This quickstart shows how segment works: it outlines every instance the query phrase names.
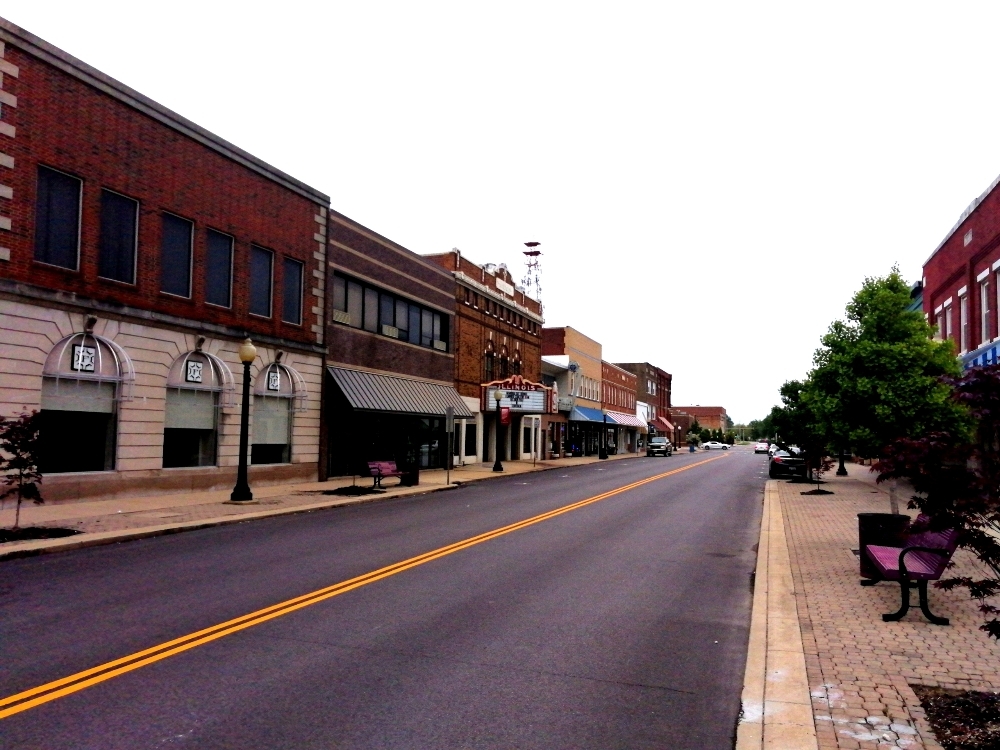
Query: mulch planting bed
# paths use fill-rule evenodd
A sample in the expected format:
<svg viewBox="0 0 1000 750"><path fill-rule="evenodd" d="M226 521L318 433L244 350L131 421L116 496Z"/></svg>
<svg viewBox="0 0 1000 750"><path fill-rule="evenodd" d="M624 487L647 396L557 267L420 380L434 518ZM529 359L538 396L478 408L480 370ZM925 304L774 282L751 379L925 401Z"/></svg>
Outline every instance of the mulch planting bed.
<svg viewBox="0 0 1000 750"><path fill-rule="evenodd" d="M913 685L913 689L920 699L937 739L946 750L1000 750L1000 694L980 691L965 691Z"/></svg>
<svg viewBox="0 0 1000 750"><path fill-rule="evenodd" d="M30 527L15 529L0 529L0 543L30 540L61 538L81 533L79 530L64 528Z"/></svg>

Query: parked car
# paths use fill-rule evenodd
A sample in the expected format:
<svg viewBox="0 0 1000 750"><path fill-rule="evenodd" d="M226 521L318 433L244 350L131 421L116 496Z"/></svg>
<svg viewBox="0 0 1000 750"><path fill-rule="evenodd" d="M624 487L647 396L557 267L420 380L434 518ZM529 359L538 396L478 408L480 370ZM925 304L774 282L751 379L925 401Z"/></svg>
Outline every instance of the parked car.
<svg viewBox="0 0 1000 750"><path fill-rule="evenodd" d="M767 441L756 441L754 448L754 453L757 454L764 453L768 453L769 445Z"/></svg>
<svg viewBox="0 0 1000 750"><path fill-rule="evenodd" d="M769 447L767 451L768 455L771 456L778 450L779 450L779 447L777 443L772 443Z"/></svg>
<svg viewBox="0 0 1000 750"><path fill-rule="evenodd" d="M769 478L805 476L806 472L805 459L799 455L783 449L779 449L774 451L769 460Z"/></svg>
<svg viewBox="0 0 1000 750"><path fill-rule="evenodd" d="M654 437L649 439L646 451L646 456L653 456L660 455L668 457L672 455L673 447L669 440L664 437Z"/></svg>
<svg viewBox="0 0 1000 750"><path fill-rule="evenodd" d="M728 450L729 446L726 444L716 441L709 441L703 444L704 450L710 450L715 449Z"/></svg>

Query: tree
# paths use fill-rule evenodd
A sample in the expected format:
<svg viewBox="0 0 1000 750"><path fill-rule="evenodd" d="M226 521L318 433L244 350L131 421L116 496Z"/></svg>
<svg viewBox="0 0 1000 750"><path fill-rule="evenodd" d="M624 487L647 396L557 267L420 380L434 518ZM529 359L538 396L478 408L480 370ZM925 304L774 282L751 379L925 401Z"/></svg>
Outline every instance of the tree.
<svg viewBox="0 0 1000 750"><path fill-rule="evenodd" d="M7 473L3 483L7 489L0 493L0 500L12 495L16 495L16 509L13 529L18 529L21 504L24 499L31 499L36 504L43 504L43 500L39 487L42 481L42 475L38 470L38 459L40 446L39 415L37 411L30 414L22 414L18 417L8 419L0 417L0 468Z"/></svg>
<svg viewBox="0 0 1000 750"><path fill-rule="evenodd" d="M829 437L826 425L815 409L815 397L812 391L813 387L810 381L793 381L783 383L780 392L783 405L772 410L772 423L779 437L778 443L785 446L795 445L802 449L810 474L814 471L821 473L828 467L824 460Z"/></svg>
<svg viewBox="0 0 1000 750"><path fill-rule="evenodd" d="M910 290L895 266L887 277L867 278L846 309L846 320L834 321L814 356L814 370L810 373L807 400L834 448L851 448L862 457L875 457L894 440L905 437L915 437L935 431L951 430L965 423L962 408L950 398L950 389L941 376L959 376L960 370L951 342L932 340L934 329L927 324L920 312L906 310L910 303Z"/></svg>
<svg viewBox="0 0 1000 750"><path fill-rule="evenodd" d="M976 428L971 432L961 423L949 431L936 432L913 439L900 439L893 443L875 468L879 473L878 482L903 477L909 478L917 493L908 505L931 517L931 529L958 528L961 532L959 544L974 553L984 565L986 573L977 578L959 576L939 581L936 585L944 589L965 588L979 603L981 611L988 619L980 628L1000 641L1000 609L986 601L1000 594L1000 365L971 369L963 377L945 380L946 384L954 386L953 402L968 409Z"/></svg>

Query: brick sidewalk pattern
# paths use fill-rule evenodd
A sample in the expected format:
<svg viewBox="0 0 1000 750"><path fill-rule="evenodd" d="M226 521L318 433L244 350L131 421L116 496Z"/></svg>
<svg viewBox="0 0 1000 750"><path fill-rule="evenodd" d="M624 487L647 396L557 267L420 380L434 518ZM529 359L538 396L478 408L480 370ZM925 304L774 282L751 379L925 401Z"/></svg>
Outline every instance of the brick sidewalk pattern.
<svg viewBox="0 0 1000 750"><path fill-rule="evenodd" d="M911 684L950 688L992 690L1000 689L1000 645L977 628L983 622L976 603L963 591L946 592L930 587L931 611L951 619L951 626L936 626L926 621L915 604L916 590L911 591L913 605L902 622L882 622L881 615L899 609L899 585L888 581L873 587L861 587L856 554L858 512L889 512L889 490L875 485L867 467L850 465L850 477L835 477L831 471L824 487L836 494L816 496L802 495L809 485L775 481L780 493L819 747L823 749L939 748ZM960 549L955 557L955 573L977 575L981 565L967 552ZM900 494L901 510L914 517L916 512L904 510L908 496Z"/></svg>

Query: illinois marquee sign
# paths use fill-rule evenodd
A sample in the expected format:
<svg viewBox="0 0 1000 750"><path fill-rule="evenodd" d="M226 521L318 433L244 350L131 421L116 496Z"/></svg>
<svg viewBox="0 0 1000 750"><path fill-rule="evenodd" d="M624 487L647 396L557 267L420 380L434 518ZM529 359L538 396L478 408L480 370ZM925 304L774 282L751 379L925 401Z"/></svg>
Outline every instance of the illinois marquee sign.
<svg viewBox="0 0 1000 750"><path fill-rule="evenodd" d="M525 380L520 376L516 375L506 380L490 382L482 386L482 399L481 408L485 411L493 411L496 407L494 393L498 391L502 394L500 405L501 409L508 408L513 412L520 413L547 413L551 411L551 389L542 384Z"/></svg>

